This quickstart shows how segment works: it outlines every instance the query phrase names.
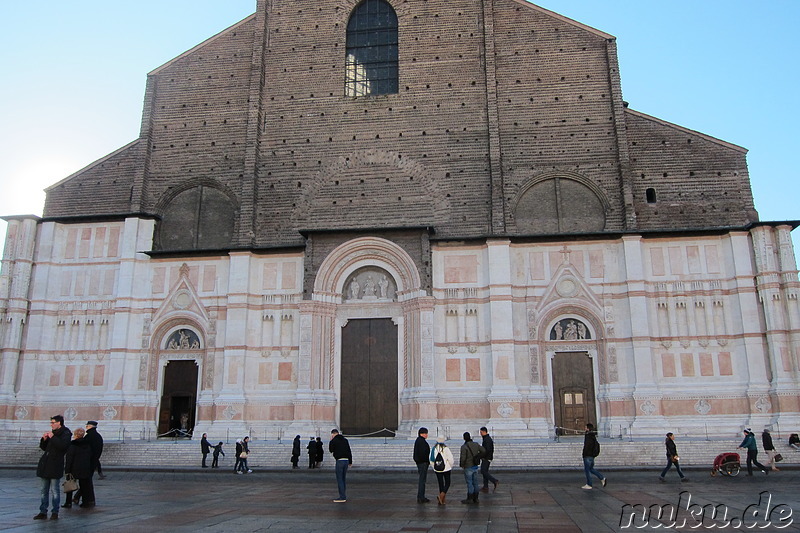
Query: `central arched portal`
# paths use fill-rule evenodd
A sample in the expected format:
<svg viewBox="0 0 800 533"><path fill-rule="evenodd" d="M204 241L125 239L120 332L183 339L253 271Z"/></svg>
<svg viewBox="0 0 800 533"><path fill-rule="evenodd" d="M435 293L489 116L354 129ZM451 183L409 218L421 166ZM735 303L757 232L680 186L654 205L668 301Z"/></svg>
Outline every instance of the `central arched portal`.
<svg viewBox="0 0 800 533"><path fill-rule="evenodd" d="M398 334L397 327L391 319L383 318L349 320L342 329L341 338L341 400L340 415L342 432L349 435L393 436L398 427Z"/></svg>

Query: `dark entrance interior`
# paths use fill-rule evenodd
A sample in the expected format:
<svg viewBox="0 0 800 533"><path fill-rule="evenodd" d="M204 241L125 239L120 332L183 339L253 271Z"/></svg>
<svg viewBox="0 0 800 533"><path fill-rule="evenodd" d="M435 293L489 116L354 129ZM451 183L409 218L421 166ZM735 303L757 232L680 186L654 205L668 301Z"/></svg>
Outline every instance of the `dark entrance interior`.
<svg viewBox="0 0 800 533"><path fill-rule="evenodd" d="M555 421L557 427L565 429L560 433L566 435L583 433L587 423L596 424L595 398L592 361L588 354L584 352L556 353L553 362L553 381Z"/></svg>
<svg viewBox="0 0 800 533"><path fill-rule="evenodd" d="M164 382L159 413L159 426L158 431L159 435L169 434L169 436L189 436L195 425L198 367L194 360L182 361L169 361L164 370Z"/></svg>
<svg viewBox="0 0 800 533"><path fill-rule="evenodd" d="M349 321L342 331L341 396L340 424L342 432L349 435L393 436L393 432L381 431L385 428L396 431L398 424L398 389L397 328L390 319L360 319Z"/></svg>

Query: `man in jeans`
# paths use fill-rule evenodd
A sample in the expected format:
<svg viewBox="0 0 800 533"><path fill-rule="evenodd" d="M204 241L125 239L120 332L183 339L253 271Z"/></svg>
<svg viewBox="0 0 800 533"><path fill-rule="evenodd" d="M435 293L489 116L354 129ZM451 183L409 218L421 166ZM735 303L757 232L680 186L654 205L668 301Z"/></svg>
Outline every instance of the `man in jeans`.
<svg viewBox="0 0 800 533"><path fill-rule="evenodd" d="M428 470L430 462L430 447L426 440L428 436L428 429L422 426L418 431L418 436L414 445L413 457L418 469L418 482L417 503L427 503L431 500L425 497L425 488Z"/></svg>
<svg viewBox="0 0 800 533"><path fill-rule="evenodd" d="M329 450L335 461L335 470L339 494L338 498L333 500L335 503L342 503L346 502L346 475L348 468L352 463L352 455L348 440L336 429L331 430L331 439L329 445Z"/></svg>
<svg viewBox="0 0 800 533"><path fill-rule="evenodd" d="M38 463L36 476L41 478L41 498L40 511L33 520L47 519L48 504L51 504L51 520L58 519L61 489L59 481L63 476L65 464L64 458L72 436L71 431L64 426L64 418L60 415L54 415L50 421L51 430L44 433L40 440L39 447L44 452Z"/></svg>
<svg viewBox="0 0 800 533"><path fill-rule="evenodd" d="M489 473L490 464L493 459L494 446L492 437L489 435L486 427L480 427L480 434L482 437L482 445L486 450L485 454L481 459L480 471L483 478L483 487L480 491L485 493L488 492L488 486L490 481L493 485L493 490L496 491L499 481Z"/></svg>
<svg viewBox="0 0 800 533"><path fill-rule="evenodd" d="M460 503L467 504L478 504L479 489L478 480L478 471L480 459L485 452L483 447L472 441L471 436L469 432L464 432L463 437L465 442L461 447L459 465L464 471L465 479L467 486L467 497Z"/></svg>
<svg viewBox="0 0 800 533"><path fill-rule="evenodd" d="M586 484L581 488L588 490L593 489L591 475L594 475L601 480L602 486L605 487L607 483L606 477L601 473L594 469L594 461L600 452L600 446L597 440L597 434L592 423L586 423L584 444L582 453L586 480Z"/></svg>

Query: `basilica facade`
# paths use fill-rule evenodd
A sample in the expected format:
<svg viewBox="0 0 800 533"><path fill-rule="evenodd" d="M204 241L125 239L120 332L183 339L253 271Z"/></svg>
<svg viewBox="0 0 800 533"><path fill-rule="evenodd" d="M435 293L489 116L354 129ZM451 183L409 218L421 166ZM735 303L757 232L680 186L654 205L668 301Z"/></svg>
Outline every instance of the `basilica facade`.
<svg viewBox="0 0 800 533"><path fill-rule="evenodd" d="M743 427L800 428L800 285L790 233L797 223L759 221L752 196L744 148L627 108L622 96L615 37L521 0L346 0L309 6L286 0L258 0L255 13L148 74L140 137L49 188L43 216L9 216L0 287L0 425L7 430L36 432L50 415L63 412L68 420L100 420L108 433L125 428L132 435L203 432L318 433L339 426L347 435L413 435L420 424L453 435L485 425L507 437L550 437L594 423L606 434L646 436L673 432L733 435Z"/></svg>

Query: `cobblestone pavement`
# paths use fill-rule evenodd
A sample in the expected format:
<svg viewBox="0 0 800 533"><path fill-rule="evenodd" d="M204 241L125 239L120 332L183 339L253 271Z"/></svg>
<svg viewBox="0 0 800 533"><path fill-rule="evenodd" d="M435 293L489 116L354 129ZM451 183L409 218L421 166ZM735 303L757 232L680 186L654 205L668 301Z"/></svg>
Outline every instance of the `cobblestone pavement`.
<svg viewBox="0 0 800 533"><path fill-rule="evenodd" d="M711 507L706 507L705 522L699 523L704 504L718 505L715 529L725 531L800 531L800 504L797 497L800 472L784 470L767 476L710 477L708 470L687 471L692 482L680 483L674 471L669 473L665 484L658 481L658 471L607 471L608 485L603 489L598 482L593 490L581 490L585 481L581 470L554 472L494 472L501 481L495 493L481 494L479 506L460 504L466 492L462 470L454 470L446 506L436 504L437 483L432 470L428 475L427 491L432 503L416 504L416 471L376 472L352 468L348 474L348 502L332 503L337 493L334 473L330 468L235 475L228 470L129 471L108 469L106 480L95 480L98 506L93 509L62 509L59 521L32 521L39 504L39 484L32 470L0 469L0 531L111 531L115 533L164 531L241 532L267 531L286 532L390 532L407 531L444 533L534 531L548 532L653 530L666 531L695 531L711 528ZM642 504L634 519L623 506ZM656 506L667 506L659 523ZM645 507L652 510L647 523L642 520ZM671 518L669 504L681 509Z"/></svg>

